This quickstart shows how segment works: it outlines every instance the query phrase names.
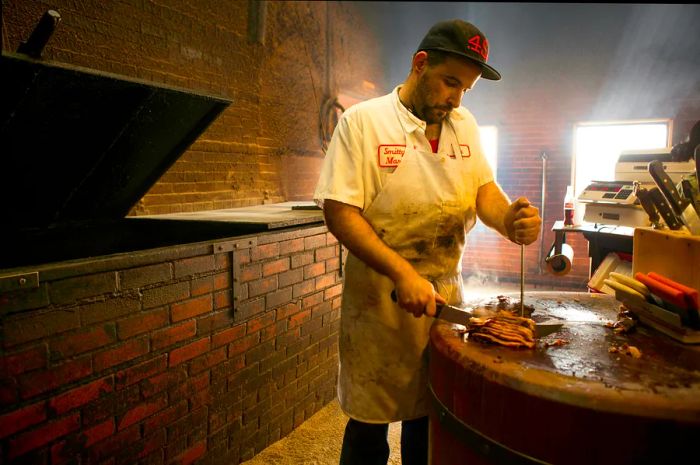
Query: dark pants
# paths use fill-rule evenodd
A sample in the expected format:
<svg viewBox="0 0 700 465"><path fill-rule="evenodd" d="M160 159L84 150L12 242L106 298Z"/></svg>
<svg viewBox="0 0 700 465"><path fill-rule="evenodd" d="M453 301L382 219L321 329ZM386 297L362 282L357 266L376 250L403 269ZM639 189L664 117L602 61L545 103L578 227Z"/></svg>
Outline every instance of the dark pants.
<svg viewBox="0 0 700 465"><path fill-rule="evenodd" d="M340 465L386 465L389 457L389 446L387 438L388 430L388 424L369 424L350 419L346 425L340 459ZM401 437L401 455L402 465L427 465L428 459L428 416L402 422Z"/></svg>

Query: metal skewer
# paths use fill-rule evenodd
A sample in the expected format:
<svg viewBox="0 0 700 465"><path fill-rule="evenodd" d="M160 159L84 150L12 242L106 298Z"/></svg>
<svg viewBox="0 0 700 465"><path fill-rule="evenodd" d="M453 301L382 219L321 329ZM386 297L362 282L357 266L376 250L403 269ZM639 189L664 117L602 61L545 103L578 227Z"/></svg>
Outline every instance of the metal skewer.
<svg viewBox="0 0 700 465"><path fill-rule="evenodd" d="M524 315L524 244L521 243L520 248L520 309L521 317L525 316Z"/></svg>

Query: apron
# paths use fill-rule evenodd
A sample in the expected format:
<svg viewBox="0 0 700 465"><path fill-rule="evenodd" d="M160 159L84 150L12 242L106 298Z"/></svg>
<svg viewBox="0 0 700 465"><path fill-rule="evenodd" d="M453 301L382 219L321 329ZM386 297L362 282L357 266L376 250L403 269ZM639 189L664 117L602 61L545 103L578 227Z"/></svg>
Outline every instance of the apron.
<svg viewBox="0 0 700 465"><path fill-rule="evenodd" d="M385 423L422 417L428 415L427 380L427 348L429 340L429 329L435 318L424 316L417 318L404 310L391 300L393 281L375 271L350 253L345 266L345 280L342 299L339 347L340 362L338 392L341 408L353 419L369 423ZM421 275L432 282L437 291L451 304L459 304L462 300L461 259L467 231L476 223L476 183L469 176L469 161L463 161L459 153L452 160L448 154L418 150L406 133L406 150L400 163L363 215L384 242L412 264Z"/></svg>

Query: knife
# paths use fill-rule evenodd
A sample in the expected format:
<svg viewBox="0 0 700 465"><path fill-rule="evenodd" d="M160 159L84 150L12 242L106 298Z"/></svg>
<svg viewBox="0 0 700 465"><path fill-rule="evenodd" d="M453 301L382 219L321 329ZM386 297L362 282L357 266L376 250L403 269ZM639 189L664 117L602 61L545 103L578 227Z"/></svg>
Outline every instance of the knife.
<svg viewBox="0 0 700 465"><path fill-rule="evenodd" d="M688 201L680 196L672 180L665 171L662 162L655 160L648 164L648 169L657 186L667 200L676 215L681 217L682 221L688 229L694 235L700 235L700 219L693 205Z"/></svg>
<svg viewBox="0 0 700 465"><path fill-rule="evenodd" d="M700 292L697 290L673 280L663 275L653 272L649 272L647 275L652 279L654 279L672 288L680 290L684 295L687 302L690 308L700 311Z"/></svg>
<svg viewBox="0 0 700 465"><path fill-rule="evenodd" d="M681 284L655 272L649 272L646 276L673 289L681 291L686 305L680 308L673 306L669 309L680 315L682 320L689 326L695 328L700 328L700 319L699 292L695 289Z"/></svg>
<svg viewBox="0 0 700 465"><path fill-rule="evenodd" d="M635 275L635 279L641 282L647 286L651 292L652 296L656 297L654 303L658 306L677 314L681 317L681 321L688 326L695 327L700 323L696 308L691 308L693 303L691 300L686 298L684 291L680 290L650 276L650 274L645 275L639 271Z"/></svg>
<svg viewBox="0 0 700 465"><path fill-rule="evenodd" d="M659 229L663 228L662 224L660 223L660 219L659 215L647 189L643 187L639 187L636 192L637 199L639 200L640 204L649 217L650 221L655 228Z"/></svg>
<svg viewBox="0 0 700 465"><path fill-rule="evenodd" d="M694 207L699 216L700 214L700 201L696 200L697 195L695 193L690 179L681 179L681 186L682 192L684 197L689 200Z"/></svg>
<svg viewBox="0 0 700 465"><path fill-rule="evenodd" d="M604 279L604 283L615 291L615 296L617 300L627 304L627 300L642 302L647 302L657 307L672 313L678 321L677 325L683 324L690 325L689 313L687 309L676 306L662 299L658 296L650 292L642 293L623 282L618 281L614 279Z"/></svg>
<svg viewBox="0 0 700 465"><path fill-rule="evenodd" d="M454 306L445 304L437 304L435 318L469 327L471 318L477 316L472 311ZM563 326L563 324L555 321L546 321L544 322L536 322L535 327L535 337L540 338L559 331ZM394 302L397 302L396 292L394 289L391 293L391 297Z"/></svg>
<svg viewBox="0 0 700 465"><path fill-rule="evenodd" d="M649 197L665 222L669 229L674 230L680 229L683 225L677 217L661 192L657 187L649 189Z"/></svg>

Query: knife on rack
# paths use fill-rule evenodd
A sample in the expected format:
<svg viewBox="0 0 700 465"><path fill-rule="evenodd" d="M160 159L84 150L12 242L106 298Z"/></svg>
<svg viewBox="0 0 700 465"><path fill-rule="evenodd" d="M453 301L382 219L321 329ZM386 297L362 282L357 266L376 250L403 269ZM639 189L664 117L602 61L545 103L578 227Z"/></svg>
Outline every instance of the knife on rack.
<svg viewBox="0 0 700 465"><path fill-rule="evenodd" d="M637 271L634 276L635 279L643 283L649 290L651 295L654 299L656 305L679 315L683 323L692 327L698 327L700 320L691 294L686 295L684 291L668 284L651 276L652 273L646 274Z"/></svg>
<svg viewBox="0 0 700 465"><path fill-rule="evenodd" d="M657 187L649 188L649 197L670 230L677 230L681 229L683 225L670 206L661 192Z"/></svg>
<svg viewBox="0 0 700 465"><path fill-rule="evenodd" d="M663 229L662 223L656 208L652 200L649 192L646 188L642 187L638 187L635 194L645 212L646 212L648 216L650 221L655 229Z"/></svg>
<svg viewBox="0 0 700 465"><path fill-rule="evenodd" d="M683 223L693 235L700 235L700 218L691 202L681 197L672 180L664 170L662 162L658 160L654 160L648 164L649 173L659 189L667 200L676 215L681 218Z"/></svg>
<svg viewBox="0 0 700 465"><path fill-rule="evenodd" d="M694 207L699 216L700 214L700 193L696 194L690 179L681 179L681 188L683 196L688 200L689 200Z"/></svg>
<svg viewBox="0 0 700 465"><path fill-rule="evenodd" d="M470 319L477 316L473 311L446 304L437 304L437 306L435 318L469 327L470 323ZM535 322L535 337L540 338L559 331L563 327L562 323L555 321ZM391 295L392 301L397 302L396 290L392 290Z"/></svg>

